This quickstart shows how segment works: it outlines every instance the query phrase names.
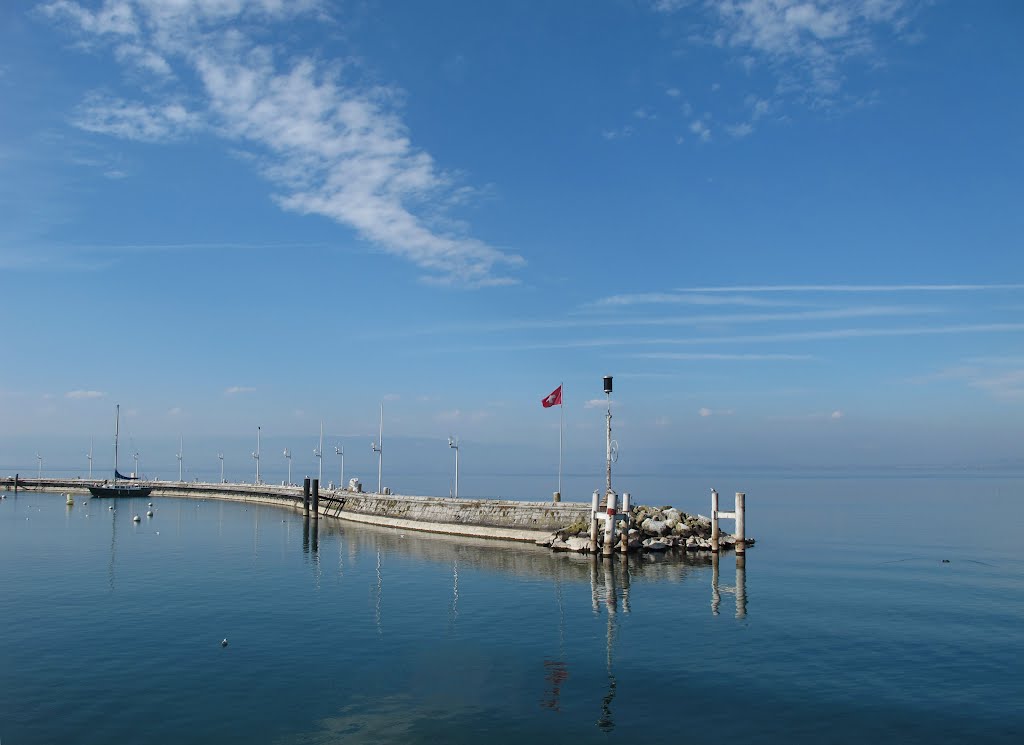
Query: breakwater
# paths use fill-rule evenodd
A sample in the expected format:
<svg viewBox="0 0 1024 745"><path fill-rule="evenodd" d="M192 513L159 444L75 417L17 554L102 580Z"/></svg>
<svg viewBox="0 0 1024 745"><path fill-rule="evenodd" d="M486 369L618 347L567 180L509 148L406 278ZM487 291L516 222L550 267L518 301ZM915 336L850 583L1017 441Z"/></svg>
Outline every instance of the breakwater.
<svg viewBox="0 0 1024 745"><path fill-rule="evenodd" d="M533 542L543 539L558 529L590 517L590 505L586 503L474 499L376 494L341 489L320 491L317 511L320 516L368 524L451 535ZM261 484L147 481L138 483L151 488L153 497L176 497L265 503L298 510L303 510L302 487ZM88 493L89 487L104 483L97 480L80 479L18 478L18 488L42 491ZM0 479L0 489L14 492L14 478Z"/></svg>

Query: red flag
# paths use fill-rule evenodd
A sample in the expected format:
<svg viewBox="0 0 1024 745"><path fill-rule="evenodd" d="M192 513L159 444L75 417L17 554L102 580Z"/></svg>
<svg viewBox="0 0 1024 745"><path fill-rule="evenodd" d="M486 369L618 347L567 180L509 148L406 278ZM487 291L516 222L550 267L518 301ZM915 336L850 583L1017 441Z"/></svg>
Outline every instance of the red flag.
<svg viewBox="0 0 1024 745"><path fill-rule="evenodd" d="M562 405L562 387L561 385L541 401L544 408L548 408L554 406Z"/></svg>

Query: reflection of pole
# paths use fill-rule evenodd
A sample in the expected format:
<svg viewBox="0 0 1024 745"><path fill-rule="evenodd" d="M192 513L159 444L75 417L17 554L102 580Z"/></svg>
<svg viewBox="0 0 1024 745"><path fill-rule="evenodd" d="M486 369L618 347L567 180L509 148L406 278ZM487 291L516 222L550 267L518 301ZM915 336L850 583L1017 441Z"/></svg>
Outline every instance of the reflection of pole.
<svg viewBox="0 0 1024 745"><path fill-rule="evenodd" d="M736 562L736 619L746 618L747 607L747 603L745 581L745 556L737 551Z"/></svg>
<svg viewBox="0 0 1024 745"><path fill-rule="evenodd" d="M608 682L608 690L602 701L602 713L596 725L603 731L608 732L614 730L614 721L611 706L616 690L616 681L613 671L613 644L617 621L617 600L615 584L615 579L612 562L604 562L605 598L608 611L606 643L606 667Z"/></svg>
<svg viewBox="0 0 1024 745"><path fill-rule="evenodd" d="M711 608L713 615L718 615L721 598L719 587L719 569L720 555L716 550L712 555L712 593Z"/></svg>

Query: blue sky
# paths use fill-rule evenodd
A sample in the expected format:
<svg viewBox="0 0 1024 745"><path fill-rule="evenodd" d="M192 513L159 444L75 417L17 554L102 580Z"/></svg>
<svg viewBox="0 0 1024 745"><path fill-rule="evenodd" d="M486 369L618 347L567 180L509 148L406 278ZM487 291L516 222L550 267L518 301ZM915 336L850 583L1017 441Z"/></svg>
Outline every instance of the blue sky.
<svg viewBox="0 0 1024 745"><path fill-rule="evenodd" d="M1024 406L1024 260L1021 249L1024 148L1024 11L1017 2L607 0L603 2L283 2L279 0L60 0L4 3L0 13L0 259L3 363L0 369L0 417L6 436L39 442L52 435L108 438L115 401L122 405L124 429L175 452L178 437L249 437L259 424L270 437L315 439L322 418L331 437L371 438L383 399L386 435L438 441L443 458L449 433L480 449L557 458L558 413L540 408L540 398L565 381L566 455L589 465L603 457L601 376L615 375L615 425L624 463L640 469L666 463L899 464L1020 464Z"/></svg>

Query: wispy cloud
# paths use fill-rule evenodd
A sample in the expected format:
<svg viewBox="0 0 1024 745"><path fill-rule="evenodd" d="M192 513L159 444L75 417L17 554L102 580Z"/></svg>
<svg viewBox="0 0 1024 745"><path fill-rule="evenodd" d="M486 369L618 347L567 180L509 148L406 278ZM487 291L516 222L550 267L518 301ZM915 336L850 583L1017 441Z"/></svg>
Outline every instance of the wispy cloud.
<svg viewBox="0 0 1024 745"><path fill-rule="evenodd" d="M472 237L443 217L450 205L464 198L468 191L437 166L429 153L415 147L400 116L401 92L385 86L362 84L356 63L324 62L314 55L285 57L278 49L262 45L246 34L273 25L316 18L324 10L316 0L194 3L177 0L105 0L96 11L70 0L59 0L41 6L41 13L97 46L108 46L122 65L139 75L159 79L159 85L140 85L138 102L92 92L73 118L83 130L157 144L172 141L200 130L217 134L237 149L243 148L275 190L276 204L289 211L324 216L350 228L385 253L402 258L425 271L423 280L435 284L480 287L515 283L505 272L525 265L523 258ZM190 89L181 81L199 79L200 89Z"/></svg>
<svg viewBox="0 0 1024 745"><path fill-rule="evenodd" d="M780 89L804 96L818 105L835 103L844 80L843 63L855 58L878 57L876 35L904 29L914 6L908 0L732 0L706 4L719 24L713 35L713 42L719 46L735 50L774 70L779 80Z"/></svg>
<svg viewBox="0 0 1024 745"><path fill-rule="evenodd" d="M255 392L257 388L248 386L230 386L225 391L225 395L232 396Z"/></svg>
<svg viewBox="0 0 1024 745"><path fill-rule="evenodd" d="M1000 284L903 284L881 285L812 284L802 285L793 284L767 285L712 286L677 288L675 292L686 293L796 293L800 292L843 293L921 292L971 292L1017 290L1024 289L1024 283L1002 283Z"/></svg>
<svg viewBox="0 0 1024 745"><path fill-rule="evenodd" d="M731 416L735 413L735 409L723 409L715 410L706 407L702 407L697 412L700 417L705 418L716 416Z"/></svg>
<svg viewBox="0 0 1024 745"><path fill-rule="evenodd" d="M103 398L106 394L102 392L94 390L73 390L66 393L65 397L69 399L80 400L98 399Z"/></svg>
<svg viewBox="0 0 1024 745"><path fill-rule="evenodd" d="M750 344L868 338L1003 333L1024 332L1024 323L990 323L986 324L965 324L929 327L877 328L848 328L745 335L641 338L635 337L618 337L566 340L548 343L505 344L499 347L487 347L504 351L522 351L539 349L621 347L703 345Z"/></svg>
<svg viewBox="0 0 1024 745"><path fill-rule="evenodd" d="M772 353L761 354L753 353L685 353L663 352L653 352L649 353L637 353L630 355L636 358L687 361L797 361L814 359L814 355L802 354Z"/></svg>

